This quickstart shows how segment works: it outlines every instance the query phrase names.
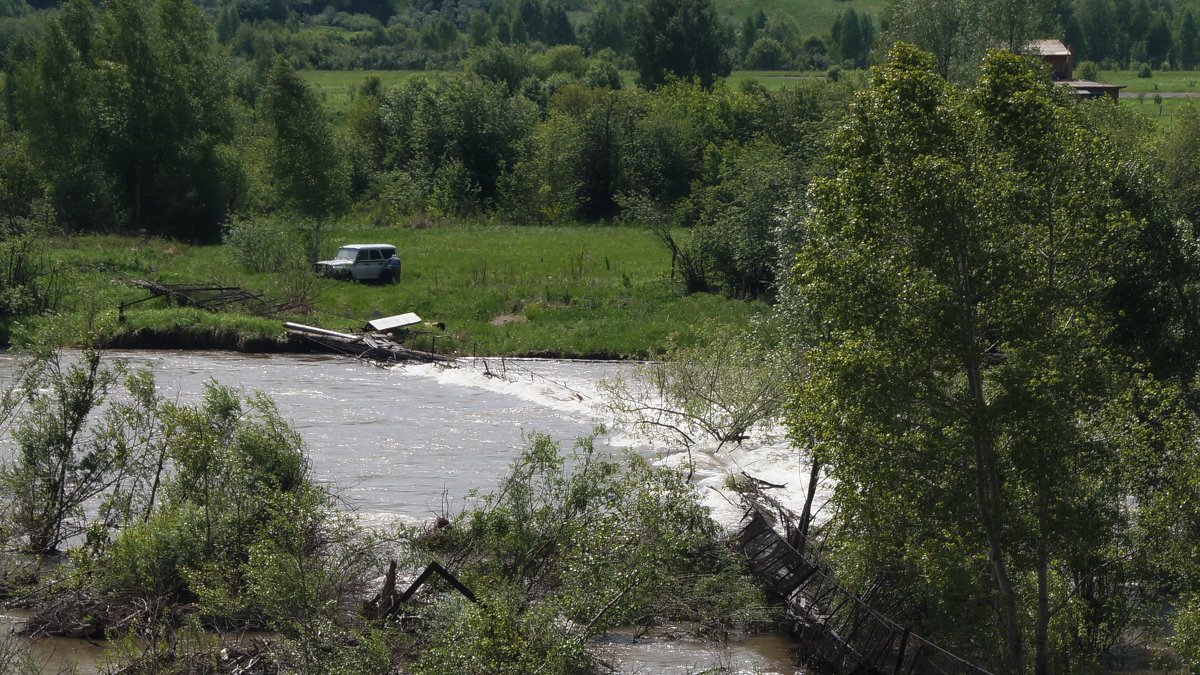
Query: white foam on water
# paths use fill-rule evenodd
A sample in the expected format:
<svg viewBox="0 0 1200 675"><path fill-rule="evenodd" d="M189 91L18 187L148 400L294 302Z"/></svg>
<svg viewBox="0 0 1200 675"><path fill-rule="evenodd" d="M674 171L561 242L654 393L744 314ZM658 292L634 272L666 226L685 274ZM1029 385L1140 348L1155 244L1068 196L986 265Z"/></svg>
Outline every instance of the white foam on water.
<svg viewBox="0 0 1200 675"><path fill-rule="evenodd" d="M501 366L498 360L463 361L456 369L430 364L404 366L399 369L406 374L430 378L443 385L453 387L467 387L512 397L542 407L558 411L576 419L586 419L601 422L605 421L601 404L602 400L598 381L592 377L579 377L551 367L554 362L511 362Z"/></svg>
<svg viewBox="0 0 1200 675"><path fill-rule="evenodd" d="M739 528L744 514L743 504L737 492L730 483L734 481L744 482L747 476L760 482L757 488L797 514L801 512L807 495L810 464L807 454L799 451L785 441L760 444L749 442L717 449L713 447L694 447L690 455L685 451L672 452L659 459L658 464L687 472L689 460L694 468L693 479L702 503L709 508L715 521L730 531ZM818 483L813 510L818 509L827 502L831 494L832 486L828 479ZM818 521L823 518L824 512L817 512Z"/></svg>
<svg viewBox="0 0 1200 675"><path fill-rule="evenodd" d="M596 421L605 424L608 430L604 440L610 447L632 449L646 455L657 455L657 464L687 471L691 462L694 481L702 503L712 511L714 520L730 531L738 528L744 513L738 494L730 486L730 480L744 480L746 475L761 482L759 488L787 508L800 513L807 497L810 463L809 455L791 446L784 427L754 427L750 433L751 439L738 444L697 443L689 454L682 446L682 442L669 434L624 426L616 422L605 405L601 379L612 375L612 364L603 364L607 370L567 372L562 361L508 361L502 367L497 360L463 362L460 368L446 368L434 365L408 366L405 371L414 375L433 378L440 384L453 387L469 387L509 396L563 413L571 418ZM827 479L818 484L814 507L819 522L827 517L827 512L820 510L830 497L833 485ZM702 437L698 429L684 428L694 438ZM662 401L647 400L650 406Z"/></svg>

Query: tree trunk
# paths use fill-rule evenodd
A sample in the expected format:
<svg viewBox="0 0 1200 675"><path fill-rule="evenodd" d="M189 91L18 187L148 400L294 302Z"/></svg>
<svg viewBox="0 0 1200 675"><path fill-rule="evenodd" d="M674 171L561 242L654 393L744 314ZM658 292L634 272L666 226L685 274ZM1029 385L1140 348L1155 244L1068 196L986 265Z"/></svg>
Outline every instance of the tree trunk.
<svg viewBox="0 0 1200 675"><path fill-rule="evenodd" d="M812 506L815 500L816 490L822 464L814 457L811 466L807 488L807 492L800 519L799 530L800 535L797 547L799 553L804 554L806 550L810 523L812 516Z"/></svg>
<svg viewBox="0 0 1200 675"><path fill-rule="evenodd" d="M1039 530L1038 534L1037 569L1038 599L1035 632L1035 675L1046 675L1049 671L1048 636L1048 625L1050 620L1048 567L1049 563L1049 549L1047 541L1049 525L1049 499L1047 486L1039 484L1039 503L1038 510Z"/></svg>
<svg viewBox="0 0 1200 675"><path fill-rule="evenodd" d="M1023 672L1024 664L1023 646L1016 593L1011 583L1003 550L1001 531L1003 501L1000 470L983 383L983 350L979 344L974 303L974 293L967 251L960 247L956 252L960 286L959 291L959 326L962 364L968 384L971 407L969 418L974 464L976 502L988 547L988 556L997 590L996 605L998 625L1004 644L1002 671L1014 675Z"/></svg>

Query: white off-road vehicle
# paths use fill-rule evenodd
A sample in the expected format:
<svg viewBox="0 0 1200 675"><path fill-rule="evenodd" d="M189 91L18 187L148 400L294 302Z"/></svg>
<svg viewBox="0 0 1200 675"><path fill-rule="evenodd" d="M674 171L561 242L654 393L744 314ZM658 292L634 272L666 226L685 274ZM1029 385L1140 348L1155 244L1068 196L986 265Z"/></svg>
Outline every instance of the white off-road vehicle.
<svg viewBox="0 0 1200 675"><path fill-rule="evenodd" d="M400 269L398 256L395 262L389 262L392 257L397 255L395 246L388 244L348 244L339 248L333 259L316 262L313 271L322 276L349 280L395 282L399 280Z"/></svg>

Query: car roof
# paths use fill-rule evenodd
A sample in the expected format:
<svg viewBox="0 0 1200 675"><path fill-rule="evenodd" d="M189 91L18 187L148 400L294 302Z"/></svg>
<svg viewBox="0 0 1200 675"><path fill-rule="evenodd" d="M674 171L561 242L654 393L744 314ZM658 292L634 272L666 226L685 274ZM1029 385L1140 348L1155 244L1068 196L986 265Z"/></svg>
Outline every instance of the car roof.
<svg viewBox="0 0 1200 675"><path fill-rule="evenodd" d="M397 248L393 245L389 244L348 244L340 246L343 249L392 249Z"/></svg>

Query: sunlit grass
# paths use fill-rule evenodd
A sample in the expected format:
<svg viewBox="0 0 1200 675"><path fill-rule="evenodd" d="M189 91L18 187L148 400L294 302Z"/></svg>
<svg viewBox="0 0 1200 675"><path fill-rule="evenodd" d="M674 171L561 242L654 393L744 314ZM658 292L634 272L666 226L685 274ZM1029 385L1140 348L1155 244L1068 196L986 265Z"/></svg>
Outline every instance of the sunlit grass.
<svg viewBox="0 0 1200 675"><path fill-rule="evenodd" d="M1152 94L1156 92L1200 92L1200 71L1153 71L1151 78L1139 78L1135 70L1125 70L1121 71L1100 71L1096 78L1100 81L1127 86L1122 92L1135 94L1141 92Z"/></svg>
<svg viewBox="0 0 1200 675"><path fill-rule="evenodd" d="M1187 98L1162 98L1161 103L1156 103L1153 94L1147 94L1134 98L1121 98L1121 105L1130 109L1164 126L1172 125L1185 106L1198 104L1197 102Z"/></svg>
<svg viewBox="0 0 1200 675"><path fill-rule="evenodd" d="M75 331L93 324L106 330L129 330L146 327L161 331L180 325L197 330L232 330L254 335L281 334L283 318L340 330L357 330L370 319L412 311L431 322L445 322L445 331L436 337L438 350L453 348L460 353L583 356L644 356L663 349L673 339L685 344L701 340L720 326L744 326L766 310L763 304L734 301L713 294L683 295L671 275L670 255L651 233L641 228L611 226L515 227L490 225L384 229L344 225L325 229L323 254L329 256L340 244L382 242L397 244L403 261L401 284L389 285L310 279L316 310L311 314L268 319L171 307L164 299L143 300L149 294L126 283L131 279L149 279L169 284L207 283L242 286L277 300L304 280L284 273L247 273L222 246L194 247L155 238L148 241L110 236L81 236L54 246L51 264L66 277L65 320ZM115 322L120 304L125 303L125 324ZM428 347L432 333L419 337L417 347Z"/></svg>
<svg viewBox="0 0 1200 675"><path fill-rule="evenodd" d="M443 71L389 70L302 70L297 73L315 89L325 106L336 111L345 111L357 96L368 77L378 77L385 89L396 85L412 77L435 76Z"/></svg>

